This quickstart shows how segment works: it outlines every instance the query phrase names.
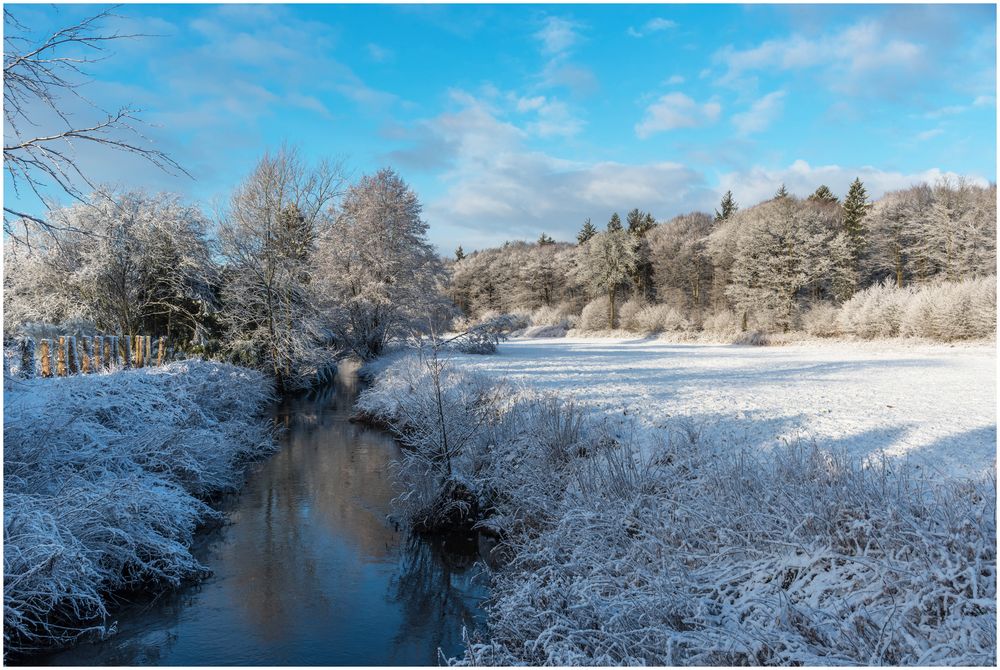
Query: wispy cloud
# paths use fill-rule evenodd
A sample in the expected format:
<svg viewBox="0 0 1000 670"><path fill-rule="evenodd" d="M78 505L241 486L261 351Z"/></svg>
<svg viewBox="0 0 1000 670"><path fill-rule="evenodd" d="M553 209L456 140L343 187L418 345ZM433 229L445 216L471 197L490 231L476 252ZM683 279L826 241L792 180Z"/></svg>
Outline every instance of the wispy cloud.
<svg viewBox="0 0 1000 670"><path fill-rule="evenodd" d="M627 29L626 33L631 37L640 38L653 33L676 28L678 24L672 20L657 17L649 20L639 28L631 26Z"/></svg>
<svg viewBox="0 0 1000 670"><path fill-rule="evenodd" d="M657 133L682 128L695 128L713 123L719 118L721 111L721 105L714 101L700 103L680 92L663 95L655 102L647 107L643 120L635 126L636 135L640 138L645 139Z"/></svg>
<svg viewBox="0 0 1000 670"><path fill-rule="evenodd" d="M739 135L744 136L763 131L773 123L781 113L786 92L779 90L768 94L755 101L747 111L732 115L732 121Z"/></svg>
<svg viewBox="0 0 1000 670"><path fill-rule="evenodd" d="M545 20L542 28L534 34L535 38L541 42L543 54L554 55L563 53L579 42L581 38L579 31L581 26L575 22L561 17L549 16Z"/></svg>

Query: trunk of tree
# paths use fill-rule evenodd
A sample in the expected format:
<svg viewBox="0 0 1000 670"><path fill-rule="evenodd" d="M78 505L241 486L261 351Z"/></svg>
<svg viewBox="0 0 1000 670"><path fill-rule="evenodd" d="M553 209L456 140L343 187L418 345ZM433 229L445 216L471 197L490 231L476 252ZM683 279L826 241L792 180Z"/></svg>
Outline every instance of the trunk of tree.
<svg viewBox="0 0 1000 670"><path fill-rule="evenodd" d="M616 311L615 290L613 289L609 291L609 330L613 330L616 318Z"/></svg>

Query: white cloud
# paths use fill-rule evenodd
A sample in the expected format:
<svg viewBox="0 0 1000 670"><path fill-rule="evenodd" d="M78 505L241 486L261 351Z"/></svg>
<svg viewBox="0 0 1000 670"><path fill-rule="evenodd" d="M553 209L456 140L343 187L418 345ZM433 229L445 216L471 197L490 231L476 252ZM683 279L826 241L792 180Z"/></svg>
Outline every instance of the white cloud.
<svg viewBox="0 0 1000 670"><path fill-rule="evenodd" d="M942 128L936 128L921 132L916 135L916 139L919 141L925 141L931 139L940 135L944 132Z"/></svg>
<svg viewBox="0 0 1000 670"><path fill-rule="evenodd" d="M461 91L453 91L451 100L461 108L422 122L411 137L435 157L447 154L447 167L438 177L444 192L428 201L425 212L431 227L431 240L449 249L459 242L468 249L499 243L507 239L536 239L543 230L559 239L572 239L587 216L597 221L608 219L613 211L625 212L633 207L669 214L709 206L717 197L699 172L677 163L661 162L634 164L605 161L568 160L529 148L530 136L543 130L535 125L543 124L547 108L557 115L561 102L550 99L526 98L510 99L510 113L539 114L539 121L526 121L524 129L505 119L503 111Z"/></svg>
<svg viewBox="0 0 1000 670"><path fill-rule="evenodd" d="M976 97L973 103L974 106L980 106L995 105L995 97L987 95L981 95Z"/></svg>
<svg viewBox="0 0 1000 670"><path fill-rule="evenodd" d="M630 26L626 31L628 35L636 38L640 38L651 33L662 31L677 27L678 24L674 21L667 19L658 17L648 20L640 29Z"/></svg>
<svg viewBox="0 0 1000 670"><path fill-rule="evenodd" d="M754 102L747 111L733 115L732 121L739 135L744 136L765 130L778 116L782 111L785 91L776 91L766 95Z"/></svg>
<svg viewBox="0 0 1000 670"><path fill-rule="evenodd" d="M957 179L960 175L934 168L919 172L907 173L882 170L871 166L855 167L844 167L837 165L813 166L802 160L797 160L787 167L772 169L759 166L722 175L718 187L719 194L731 189L739 203L750 205L771 197L782 182L793 195L804 197L810 194L821 184L825 184L837 195L842 197L855 177L861 178L870 198L879 198L887 192L904 188L921 183L934 183L942 178ZM989 181L977 175L964 175L973 183L985 186Z"/></svg>
<svg viewBox="0 0 1000 670"><path fill-rule="evenodd" d="M569 49L580 40L579 29L579 24L563 18L550 16L546 18L544 25L534 36L542 43L542 50L544 54L553 55L563 53Z"/></svg>
<svg viewBox="0 0 1000 670"><path fill-rule="evenodd" d="M923 45L892 35L885 25L876 21L863 21L840 31L813 38L795 34L785 38L768 40L749 49L737 49L730 45L716 52L712 59L727 69L718 82L728 85L739 86L747 73L758 71L820 69L825 72L831 89L854 94L894 94L908 84L910 78L918 76L926 64L926 51Z"/></svg>
<svg viewBox="0 0 1000 670"><path fill-rule="evenodd" d="M665 84L670 85L677 85L685 83L685 79L683 76L675 74L668 78L665 82Z"/></svg>
<svg viewBox="0 0 1000 670"><path fill-rule="evenodd" d="M712 101L700 104L688 96L682 93L672 93L662 96L647 108L643 120L634 127L637 136L644 139L656 133L681 128L692 128L707 125L716 121L720 115L721 107L717 102Z"/></svg>

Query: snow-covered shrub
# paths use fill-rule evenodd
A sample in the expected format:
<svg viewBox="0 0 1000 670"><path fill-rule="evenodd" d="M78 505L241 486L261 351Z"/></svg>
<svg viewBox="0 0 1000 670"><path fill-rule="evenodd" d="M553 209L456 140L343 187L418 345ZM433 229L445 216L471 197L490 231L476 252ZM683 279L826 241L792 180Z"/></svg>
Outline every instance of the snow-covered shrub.
<svg viewBox="0 0 1000 670"><path fill-rule="evenodd" d="M832 337L838 335L840 331L838 323L839 310L835 305L825 302L817 302L801 316L801 327L810 335L817 337Z"/></svg>
<svg viewBox="0 0 1000 670"><path fill-rule="evenodd" d="M570 328L569 318L572 312L567 305L559 305L557 306L544 306L540 307L533 312L530 318L530 322L532 326L561 326L565 328Z"/></svg>
<svg viewBox="0 0 1000 670"><path fill-rule="evenodd" d="M864 338L892 337L898 335L903 314L912 292L909 288L898 289L888 279L855 293L842 307L838 320L839 327L845 332Z"/></svg>
<svg viewBox="0 0 1000 670"><path fill-rule="evenodd" d="M639 332L659 332L682 331L686 330L690 327L690 323L679 311L668 305L660 304L646 306L639 312L636 318Z"/></svg>
<svg viewBox="0 0 1000 670"><path fill-rule="evenodd" d="M583 413L567 402L466 373L449 362L444 403L435 403L431 370L412 359L388 367L360 403L395 427L401 436L417 436L440 454L442 424L450 435L471 435L451 461L447 478L440 473L442 459L428 461L438 475L407 480L428 501L456 481L473 494L480 527L500 535L511 559L493 575L487 642L472 641L460 663L494 665L875 665L992 664L996 653L996 489L994 480L937 483L905 464L861 463L815 445L793 444L770 451L717 449L692 428L665 434L648 432L630 417Z"/></svg>
<svg viewBox="0 0 1000 670"><path fill-rule="evenodd" d="M582 311L576 327L584 331L600 331L609 329L609 306L607 298L597 298L586 305Z"/></svg>
<svg viewBox="0 0 1000 670"><path fill-rule="evenodd" d="M643 300L638 298L631 298L619 307L618 311L619 327L630 332L645 332L638 322L638 316L641 311L647 307L647 303Z"/></svg>
<svg viewBox="0 0 1000 670"><path fill-rule="evenodd" d="M504 340L514 332L525 328L525 323L522 318L513 314L502 314L485 321L481 321L464 332L445 342L449 347L463 353L480 354L490 354L495 353L499 342Z"/></svg>
<svg viewBox="0 0 1000 670"><path fill-rule="evenodd" d="M921 286L908 300L901 321L900 334L946 341L994 336L996 327L996 277L983 278Z"/></svg>
<svg viewBox="0 0 1000 670"><path fill-rule="evenodd" d="M243 466L273 449L272 424L260 416L272 398L272 383L260 373L223 364L189 360L160 367L57 379L5 380L4 431L4 640L6 652L36 650L67 643L86 632L107 633L109 596L118 590L149 585L175 585L204 571L189 551L195 527L217 516L202 500L217 492L234 489L241 483Z"/></svg>
<svg viewBox="0 0 1000 670"><path fill-rule="evenodd" d="M921 337L945 341L994 336L996 326L996 277L987 277L956 282L943 282L917 287L898 288L888 281L873 285L857 293L842 306L837 323L843 331L866 339L898 336Z"/></svg>
<svg viewBox="0 0 1000 670"><path fill-rule="evenodd" d="M521 332L521 337L534 338L552 338L565 337L569 328L568 325L541 325L530 327Z"/></svg>
<svg viewBox="0 0 1000 670"><path fill-rule="evenodd" d="M707 332L719 335L728 335L738 333L741 329L740 318L730 310L721 310L713 313L706 317L703 322L703 330Z"/></svg>

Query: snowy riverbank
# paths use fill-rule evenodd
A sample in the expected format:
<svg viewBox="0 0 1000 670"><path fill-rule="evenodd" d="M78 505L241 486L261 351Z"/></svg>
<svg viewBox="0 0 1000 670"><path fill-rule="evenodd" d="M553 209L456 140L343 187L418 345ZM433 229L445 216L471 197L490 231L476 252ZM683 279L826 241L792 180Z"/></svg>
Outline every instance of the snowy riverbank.
<svg viewBox="0 0 1000 670"><path fill-rule="evenodd" d="M715 347L605 340L508 341L495 356L448 356L435 383L433 359L403 356L387 363L359 403L360 410L388 422L411 448L401 472L410 482L409 514L440 501L440 490L471 490L479 523L502 535L513 559L494 576L488 640L474 641L464 661L479 664L939 664L991 664L996 656L996 488L986 444L995 433L994 353L986 349L802 347Z"/></svg>
<svg viewBox="0 0 1000 670"><path fill-rule="evenodd" d="M83 632L105 633L113 623L108 617L112 593L125 589L174 585L203 571L189 551L196 527L218 516L204 501L208 496L239 487L244 465L273 449L271 422L261 417L273 395L271 382L261 373L224 364L188 360L159 367L52 379L4 380L4 653L38 650L70 642Z"/></svg>

